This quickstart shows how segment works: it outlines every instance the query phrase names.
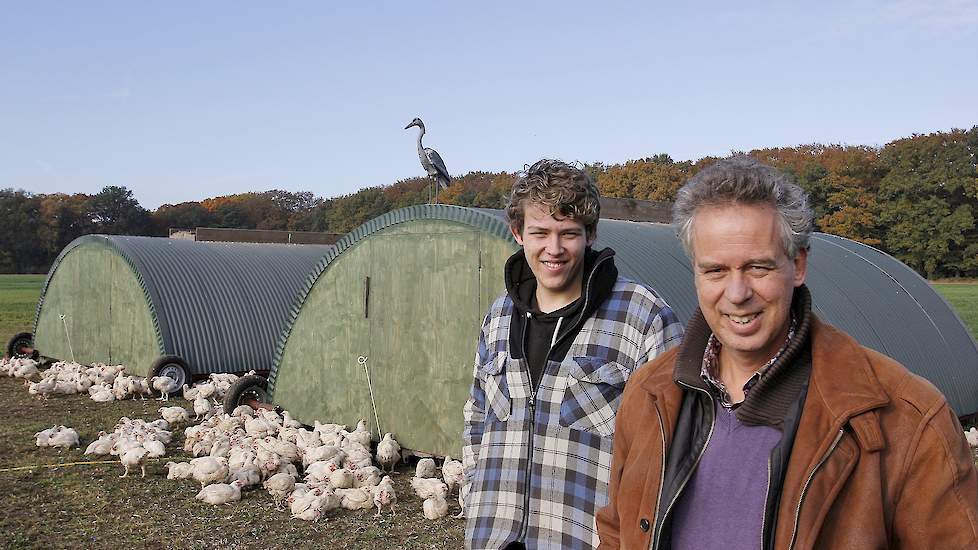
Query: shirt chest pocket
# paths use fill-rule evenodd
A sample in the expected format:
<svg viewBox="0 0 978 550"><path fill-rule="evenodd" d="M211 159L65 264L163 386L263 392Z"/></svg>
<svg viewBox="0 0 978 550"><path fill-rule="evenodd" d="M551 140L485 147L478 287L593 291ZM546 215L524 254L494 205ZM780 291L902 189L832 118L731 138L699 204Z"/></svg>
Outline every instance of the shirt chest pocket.
<svg viewBox="0 0 978 550"><path fill-rule="evenodd" d="M508 356L507 352L501 352L490 362L480 368L480 372L486 397L486 414L490 414L500 421L506 421L510 417L511 407L510 393L506 379L506 365Z"/></svg>
<svg viewBox="0 0 978 550"><path fill-rule="evenodd" d="M567 372L569 376L568 385L561 403L559 421L561 426L595 433L605 437L611 436L614 431L615 416L630 370L621 364L598 357L575 357L568 364Z"/></svg>

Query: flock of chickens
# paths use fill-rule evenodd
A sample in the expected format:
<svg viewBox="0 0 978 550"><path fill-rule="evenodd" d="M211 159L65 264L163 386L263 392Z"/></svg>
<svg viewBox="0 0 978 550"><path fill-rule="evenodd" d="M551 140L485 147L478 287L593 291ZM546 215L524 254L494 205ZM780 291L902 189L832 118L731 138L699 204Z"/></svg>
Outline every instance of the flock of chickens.
<svg viewBox="0 0 978 550"><path fill-rule="evenodd" d="M334 509L358 510L376 508L378 517L386 506L393 513L397 497L391 477L387 475L402 458L402 448L388 432L371 452L371 435L362 419L352 432L342 425L318 423L308 430L288 413L242 405L227 413L218 402L238 377L232 374L212 374L207 381L182 388L183 397L194 405L192 412L180 406L159 407L160 418L152 421L122 417L110 433L103 431L86 448L85 455L117 457L123 467L122 478L138 470L145 478L147 461L163 458L177 426L184 426L184 450L195 458L185 462L167 462L167 479L197 481L201 486L196 498L207 504L229 504L242 499L242 490L263 488L280 511L287 507L293 518L315 522ZM0 374L24 379L30 393L43 399L55 394L87 393L98 402L160 394L163 402L179 390L169 377L147 378L124 375L124 366L91 365L60 361L44 371L32 359L0 359ZM438 468L433 458L420 459L410 486L423 501L422 512L431 521L448 515L448 497L458 487L458 501L464 510L463 471L461 462L446 456L438 478ZM36 445L68 448L80 446L78 432L66 426L55 426L35 434Z"/></svg>

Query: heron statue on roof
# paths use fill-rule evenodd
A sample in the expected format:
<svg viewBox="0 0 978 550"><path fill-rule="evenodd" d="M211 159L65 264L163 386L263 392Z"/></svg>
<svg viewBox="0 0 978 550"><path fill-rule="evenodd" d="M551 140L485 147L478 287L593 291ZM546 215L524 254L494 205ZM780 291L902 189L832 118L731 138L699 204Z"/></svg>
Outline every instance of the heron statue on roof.
<svg viewBox="0 0 978 550"><path fill-rule="evenodd" d="M437 193L439 189L446 189L451 182L451 178L441 157L434 149L423 147L422 142L422 138L425 133L425 128L424 124L420 118L415 118L404 128L418 127L420 131L417 138L417 145L420 162L427 173L434 181L436 186L435 197L437 203Z"/></svg>

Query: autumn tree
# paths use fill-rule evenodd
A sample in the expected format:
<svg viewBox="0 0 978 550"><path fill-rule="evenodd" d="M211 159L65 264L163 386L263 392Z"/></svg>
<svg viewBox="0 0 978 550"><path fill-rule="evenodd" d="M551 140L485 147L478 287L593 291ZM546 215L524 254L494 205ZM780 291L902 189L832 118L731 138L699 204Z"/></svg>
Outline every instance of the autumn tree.
<svg viewBox="0 0 978 550"><path fill-rule="evenodd" d="M928 277L943 276L978 276L978 230L975 219L978 208L978 126L968 131L963 130L915 136L886 144L882 152L881 161L887 172L880 184L881 213L880 223L885 229L882 242L890 253Z"/></svg>
<svg viewBox="0 0 978 550"><path fill-rule="evenodd" d="M147 210L140 206L138 202L132 195L131 190L120 186L106 186L98 193L92 196L89 201L89 209L93 230L98 233L122 235L148 235L153 233L152 219Z"/></svg>

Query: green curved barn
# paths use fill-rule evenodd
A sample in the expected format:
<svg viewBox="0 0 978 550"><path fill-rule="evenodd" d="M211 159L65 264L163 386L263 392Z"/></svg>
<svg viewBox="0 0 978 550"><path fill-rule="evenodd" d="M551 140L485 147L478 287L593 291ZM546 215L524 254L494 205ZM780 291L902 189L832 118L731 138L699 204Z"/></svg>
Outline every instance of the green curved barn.
<svg viewBox="0 0 978 550"><path fill-rule="evenodd" d="M366 374L358 359L365 357L378 418L384 432L393 432L404 448L456 457L461 446L462 406L468 395L478 332L490 302L503 293L503 266L517 248L501 212L442 205L421 205L401 209L373 219L344 237L324 256L308 278L279 340L269 381L270 397L306 424L318 421L353 424L362 417L377 433ZM959 318L933 289L908 267L880 251L846 239L819 233L813 235L808 281L817 315L855 336L862 344L893 356L940 388L959 415L978 411L978 347ZM690 263L671 225L610 220L600 221L595 248L613 247L620 275L653 286L685 323L697 307Z"/></svg>
<svg viewBox="0 0 978 550"><path fill-rule="evenodd" d="M159 357L176 356L183 360L189 377L221 372L269 371L276 343L288 317L291 305L311 270L331 246L197 242L153 237L86 235L69 243L54 262L42 289L34 324L34 345L45 357L89 363L125 364L129 373L146 377Z"/></svg>

